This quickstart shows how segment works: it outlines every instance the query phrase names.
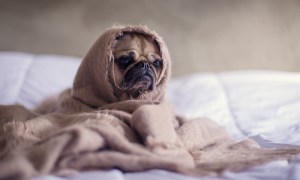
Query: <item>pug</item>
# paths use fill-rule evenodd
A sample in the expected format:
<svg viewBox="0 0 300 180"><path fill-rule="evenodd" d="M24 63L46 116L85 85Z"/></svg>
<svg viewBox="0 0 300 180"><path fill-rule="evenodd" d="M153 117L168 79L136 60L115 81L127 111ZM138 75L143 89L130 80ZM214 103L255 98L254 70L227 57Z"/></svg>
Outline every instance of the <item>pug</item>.
<svg viewBox="0 0 300 180"><path fill-rule="evenodd" d="M130 97L134 99L138 99L142 94L147 93L151 91L155 91L156 87L156 83L162 71L164 64L157 42L150 38L144 35L135 33L127 33L122 36L118 38L118 41L114 49L113 53L115 66L114 65L115 79L116 85L126 93Z"/></svg>

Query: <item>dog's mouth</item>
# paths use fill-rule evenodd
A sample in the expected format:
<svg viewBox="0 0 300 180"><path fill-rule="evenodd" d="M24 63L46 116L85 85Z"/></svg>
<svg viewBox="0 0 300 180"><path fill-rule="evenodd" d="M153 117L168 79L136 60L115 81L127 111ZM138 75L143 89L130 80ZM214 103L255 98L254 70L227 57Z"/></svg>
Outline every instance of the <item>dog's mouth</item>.
<svg viewBox="0 0 300 180"><path fill-rule="evenodd" d="M123 89L135 97L140 95L141 94L146 91L151 91L155 89L155 75L152 69L143 69L133 68L126 73L123 81L122 84Z"/></svg>
<svg viewBox="0 0 300 180"><path fill-rule="evenodd" d="M138 77L134 80L134 82L131 88L129 89L133 89L148 90L152 90L153 81L151 77L147 75L142 76Z"/></svg>

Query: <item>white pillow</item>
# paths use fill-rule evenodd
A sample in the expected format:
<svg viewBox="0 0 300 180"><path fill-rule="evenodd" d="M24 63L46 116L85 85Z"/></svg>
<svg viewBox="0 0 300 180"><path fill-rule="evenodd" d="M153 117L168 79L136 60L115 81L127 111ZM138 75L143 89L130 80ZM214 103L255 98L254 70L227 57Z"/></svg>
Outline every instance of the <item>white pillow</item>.
<svg viewBox="0 0 300 180"><path fill-rule="evenodd" d="M47 97L54 95L66 88L71 87L75 74L79 66L80 62L79 58L53 55L35 55L26 53L12 52L0 52L0 74L1 78L0 83L0 104L10 105L11 104L22 104L29 108L33 107Z"/></svg>

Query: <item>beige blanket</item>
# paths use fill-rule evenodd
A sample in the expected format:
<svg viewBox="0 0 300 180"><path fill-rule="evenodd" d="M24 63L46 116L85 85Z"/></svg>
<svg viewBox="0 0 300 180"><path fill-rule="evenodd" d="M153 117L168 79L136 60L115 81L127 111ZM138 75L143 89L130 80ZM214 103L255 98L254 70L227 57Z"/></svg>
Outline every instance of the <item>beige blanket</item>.
<svg viewBox="0 0 300 180"><path fill-rule="evenodd" d="M64 92L56 99L50 99L45 102L33 112L28 110L21 106L0 106L0 179L25 179L35 176L46 174L67 175L77 171L95 169L108 169L117 168L125 172L140 171L156 168L192 175L218 175L226 170L239 171L252 166L278 159L289 159L300 153L300 149L262 149L254 142L250 140L239 142L233 141L224 130L209 120L203 118L188 120L175 116L165 98L165 91L170 74L170 58L164 42L156 33L143 26L121 26L107 30L96 42L85 57L79 69L75 79L73 88ZM132 99L118 89L114 81L116 74L114 67L113 49L117 42L118 37L130 32L140 33L151 37L157 42L166 65L156 84L156 90L145 95L138 99Z"/></svg>

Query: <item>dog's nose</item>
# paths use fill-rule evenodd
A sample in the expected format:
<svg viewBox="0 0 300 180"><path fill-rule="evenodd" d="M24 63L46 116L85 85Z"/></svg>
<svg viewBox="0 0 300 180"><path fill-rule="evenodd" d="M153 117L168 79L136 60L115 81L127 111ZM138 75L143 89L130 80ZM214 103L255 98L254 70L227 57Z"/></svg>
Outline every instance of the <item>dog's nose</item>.
<svg viewBox="0 0 300 180"><path fill-rule="evenodd" d="M145 69L149 69L150 67L150 66L147 62L143 61L142 61L138 63L138 66Z"/></svg>

